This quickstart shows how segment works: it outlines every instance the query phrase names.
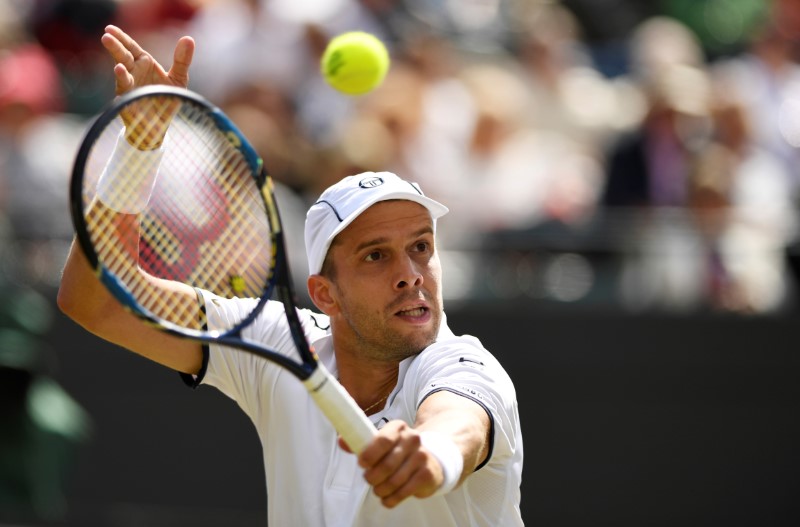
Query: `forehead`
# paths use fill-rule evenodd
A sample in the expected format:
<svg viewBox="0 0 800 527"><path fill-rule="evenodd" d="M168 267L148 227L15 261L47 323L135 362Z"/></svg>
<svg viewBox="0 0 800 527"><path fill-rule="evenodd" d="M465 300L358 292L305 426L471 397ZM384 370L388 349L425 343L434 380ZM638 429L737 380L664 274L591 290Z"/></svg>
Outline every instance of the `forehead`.
<svg viewBox="0 0 800 527"><path fill-rule="evenodd" d="M359 243L373 236L401 236L428 228L433 229L433 221L429 211L423 206L415 202L404 200L389 200L376 203L366 210L340 233L335 241L341 243L347 241Z"/></svg>

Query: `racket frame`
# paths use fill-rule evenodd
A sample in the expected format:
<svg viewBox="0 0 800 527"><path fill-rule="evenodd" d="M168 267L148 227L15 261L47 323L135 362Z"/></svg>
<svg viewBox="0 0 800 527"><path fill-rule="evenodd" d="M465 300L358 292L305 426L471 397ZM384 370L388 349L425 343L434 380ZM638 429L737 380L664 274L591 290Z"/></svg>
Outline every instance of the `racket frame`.
<svg viewBox="0 0 800 527"><path fill-rule="evenodd" d="M316 355L302 335L302 326L296 313L296 305L292 290L281 221L272 191L272 184L261 159L240 131L220 109L199 94L187 89L164 85L155 85L137 88L115 99L94 121L85 134L73 164L70 187L70 210L77 242L99 280L127 310L150 325L176 336L187 338L207 344L217 344L239 348L261 355L267 354L272 361L289 370L301 380L308 379L318 364ZM111 123L119 117L120 110L138 100L156 96L170 96L179 98L206 109L218 128L242 154L259 189L267 214L274 248L270 273L255 307L246 317L231 328L220 332L186 328L159 317L141 305L118 278L101 262L95 250L84 214L84 172L96 142ZM250 325L261 312L276 290L285 307L294 342L303 364L243 338L242 329Z"/></svg>

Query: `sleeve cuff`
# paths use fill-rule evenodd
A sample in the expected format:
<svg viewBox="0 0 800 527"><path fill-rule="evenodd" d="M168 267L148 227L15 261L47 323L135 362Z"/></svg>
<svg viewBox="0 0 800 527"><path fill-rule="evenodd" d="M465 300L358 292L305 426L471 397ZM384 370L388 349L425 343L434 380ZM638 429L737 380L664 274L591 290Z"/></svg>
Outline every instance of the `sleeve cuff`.
<svg viewBox="0 0 800 527"><path fill-rule="evenodd" d="M198 387L202 382L205 376L207 370L209 359L209 345L206 343L202 343L202 362L200 370L197 374L191 374L180 372L180 376L184 384L194 389ZM206 312L206 307L203 294L199 288L195 288L195 291L199 305L202 319L201 320L202 329L207 331L208 327Z"/></svg>
<svg viewBox="0 0 800 527"><path fill-rule="evenodd" d="M193 389L198 387L202 382L205 376L208 364L209 356L209 348L207 344L203 344L202 349L203 357L200 371L196 374L191 374L180 372L180 376L185 385Z"/></svg>

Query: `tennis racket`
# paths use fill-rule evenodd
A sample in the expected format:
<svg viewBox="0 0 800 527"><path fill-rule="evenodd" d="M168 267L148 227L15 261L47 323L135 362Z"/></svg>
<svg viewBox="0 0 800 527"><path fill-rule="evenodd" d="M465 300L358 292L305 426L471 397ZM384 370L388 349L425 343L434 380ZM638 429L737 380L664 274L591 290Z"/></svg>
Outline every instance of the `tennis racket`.
<svg viewBox="0 0 800 527"><path fill-rule="evenodd" d="M71 178L70 205L77 240L100 281L125 308L151 326L171 334L209 344L219 344L258 355L287 370L302 381L310 395L353 452L359 453L377 431L357 404L319 360L306 339L296 309L281 224L270 179L253 147L221 110L190 90L165 86L147 86L120 97L93 122L78 151ZM272 297L282 302L298 357L289 356L242 337L242 330L251 324ZM226 327L208 331L200 301L170 292L164 281L177 281L227 297L251 298L252 309L228 320Z"/></svg>

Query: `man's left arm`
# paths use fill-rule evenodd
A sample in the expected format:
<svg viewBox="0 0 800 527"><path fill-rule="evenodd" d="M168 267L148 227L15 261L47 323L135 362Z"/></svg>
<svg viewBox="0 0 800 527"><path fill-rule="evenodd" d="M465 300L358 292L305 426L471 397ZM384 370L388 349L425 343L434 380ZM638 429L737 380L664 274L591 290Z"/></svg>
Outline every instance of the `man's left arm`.
<svg viewBox="0 0 800 527"><path fill-rule="evenodd" d="M392 508L408 497L426 498L435 494L448 492L460 484L485 461L490 451L492 423L486 409L475 401L447 390L442 390L429 395L420 405L413 428L400 420L390 421L380 430L378 435L359 456L359 463L365 470L364 477L381 499L384 506Z"/></svg>

